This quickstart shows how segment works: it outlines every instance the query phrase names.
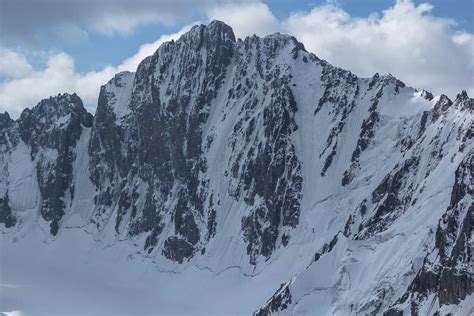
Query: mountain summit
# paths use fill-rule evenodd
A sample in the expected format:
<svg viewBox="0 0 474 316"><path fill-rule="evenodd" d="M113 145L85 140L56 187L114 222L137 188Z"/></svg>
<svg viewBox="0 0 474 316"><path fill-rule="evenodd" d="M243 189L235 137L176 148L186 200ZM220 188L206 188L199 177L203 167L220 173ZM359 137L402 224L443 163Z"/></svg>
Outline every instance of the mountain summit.
<svg viewBox="0 0 474 316"><path fill-rule="evenodd" d="M156 273L174 273L176 280L192 271L209 271L213 280L224 280L227 271L237 268L238 274L227 286L241 288L252 285L252 296L235 302L244 314L373 315L431 314L437 312L467 313L473 302L473 158L472 126L474 101L464 91L454 100L414 89L388 74L362 79L311 54L292 36L277 34L261 37L253 36L237 41L230 26L215 20L208 25L195 26L178 40L162 44L155 53L142 61L135 73L121 72L101 88L95 115L88 114L77 95L64 94L44 100L14 121L7 114L0 114L0 236L5 257L20 244L45 242L47 249L71 249L82 238L92 240L87 251L99 248L117 258L127 258L129 266L145 261L156 267ZM207 313L228 314L228 299L216 300ZM173 287L160 284L161 291L178 291L190 283ZM221 287L203 289L201 295L223 292Z"/></svg>

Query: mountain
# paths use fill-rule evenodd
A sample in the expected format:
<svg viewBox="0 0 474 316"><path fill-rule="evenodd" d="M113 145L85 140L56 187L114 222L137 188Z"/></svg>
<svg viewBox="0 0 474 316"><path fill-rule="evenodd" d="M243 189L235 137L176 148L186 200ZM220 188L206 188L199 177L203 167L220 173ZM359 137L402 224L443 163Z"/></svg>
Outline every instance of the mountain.
<svg viewBox="0 0 474 316"><path fill-rule="evenodd" d="M277 34L236 39L230 26L216 20L208 25L195 26L178 40L165 43L151 56L143 60L135 73L121 72L101 88L95 116L88 113L77 95L62 94L46 99L13 121L7 113L0 115L0 222L4 281L14 267L18 247L49 254L45 262L67 260L68 256L87 258L87 264L99 267L105 252L118 261L127 260L119 274L127 275L135 266L154 266L154 273L165 275L169 283L152 288L158 298L164 291L183 296L179 305L166 307L175 314L201 311L205 314L409 315L426 315L450 313L468 314L474 309L473 256L473 118L474 102L463 90L454 100L413 89L389 74L362 78L316 57L292 36ZM194 286L182 275L200 275L207 272L206 282L220 285L201 289L200 296L210 292L214 302L208 306L193 293L183 294L185 287ZM5 307L22 309L7 298ZM159 311L151 302L147 307L148 314ZM191 308L185 312L177 306L186 303ZM237 293L233 303L225 296ZM90 240L85 248L81 240Z"/></svg>

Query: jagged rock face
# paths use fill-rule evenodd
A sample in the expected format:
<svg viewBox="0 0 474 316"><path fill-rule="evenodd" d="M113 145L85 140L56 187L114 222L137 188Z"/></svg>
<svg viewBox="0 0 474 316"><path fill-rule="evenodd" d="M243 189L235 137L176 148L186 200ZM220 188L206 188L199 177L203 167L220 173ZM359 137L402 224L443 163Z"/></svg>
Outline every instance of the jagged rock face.
<svg viewBox="0 0 474 316"><path fill-rule="evenodd" d="M1 154L0 158L3 166L5 166L5 163L8 155L11 150L11 147L9 139L9 132L14 122L10 117L8 113L4 112L6 113L0 114L0 146ZM16 223L16 217L12 214L12 210L9 204L8 190L6 191L0 200L0 223L4 224L6 228L13 227ZM1 179L2 186L5 187L8 185L4 179L5 177L4 175ZM2 169L2 174L8 173L8 170L4 167Z"/></svg>
<svg viewBox="0 0 474 316"><path fill-rule="evenodd" d="M67 200L74 200L73 166L74 158L73 150L82 132L82 126L91 127L92 123L92 115L86 111L79 97L75 95L62 95L42 101L30 111L26 110L21 115L18 121L20 136L23 142L31 147L31 159L37 162L36 168L38 183L41 195L41 216L50 223L50 230L52 235L56 235L60 219L64 214Z"/></svg>
<svg viewBox="0 0 474 316"><path fill-rule="evenodd" d="M4 223L5 227L8 228L14 226L16 223L16 217L12 214L12 210L9 204L9 198L7 193L3 198L0 199L0 223Z"/></svg>
<svg viewBox="0 0 474 316"><path fill-rule="evenodd" d="M300 166L290 135L298 129L293 117L297 109L289 84L290 76L287 66L275 64L274 59L288 46L295 46L294 54L302 47L291 37L278 37L261 39L257 37L248 38L243 42L236 42L232 29L221 23L213 23L206 27L198 25L178 41L164 44L156 53L141 63L134 78L128 73L119 74L101 90L90 146L92 180L98 190L96 201L101 210L93 220L99 230L113 208L117 207L116 232L133 235L148 234L143 248L150 253L158 246L165 257L181 263L199 250L204 253L207 241L216 233L216 210L223 195L230 196L236 202L243 199L248 210L241 222L250 262L254 263L260 254L268 259L279 243L288 243L289 234L279 232L280 227L296 228L299 217L302 182ZM211 190L210 165L206 157L218 132L216 122L208 122L212 105L229 111L241 106L239 117L227 117L228 113L223 111L220 121L232 127L221 150L230 150L226 170L216 170L223 177L229 177L228 192ZM171 231L161 234L170 221L173 227ZM224 84L232 88L222 93ZM215 125L204 131L211 124Z"/></svg>
<svg viewBox="0 0 474 316"><path fill-rule="evenodd" d="M349 278L361 281L353 287L361 291L367 281L361 279L359 270L364 257L354 255L360 248L373 250L375 260L382 260L384 269L394 268L399 271L402 258L415 249L424 256L410 259L411 266L403 275L386 272L382 281L376 286L371 284L367 293L344 302L348 312L357 314L412 315L437 313L441 310L449 312L449 306L455 306L472 297L474 283L472 250L473 240L473 178L474 150L472 146L472 102L463 91L453 102L443 96L438 99L431 110L420 113L413 122L413 126L409 129L403 124L404 135L395 143L395 151L401 151L402 162L396 164L352 211L343 229L318 250L307 268L278 290L255 315L304 313L315 308L308 296L323 304L327 292L332 293L330 309L322 309L327 313L334 313L340 308L334 305L334 300L351 285ZM438 204L428 207L432 203L422 200L422 206L416 207L423 198L423 193L437 186L431 181L438 181L439 174L446 174L446 168L451 171L450 195L444 198L447 204L444 208ZM410 233L409 241L421 245L413 249L400 243L397 247L407 247L399 252L390 246L395 234L405 237ZM409 216L416 226L431 220L433 224L422 242L416 235L420 231L401 219ZM320 273L335 273L329 282ZM386 250L378 250L377 244L385 245L390 253L386 255ZM327 265L339 262L336 268ZM400 282L404 278L411 281ZM374 269L378 269L379 265L375 264ZM374 265L368 261L367 266Z"/></svg>
<svg viewBox="0 0 474 316"><path fill-rule="evenodd" d="M301 163L296 154L290 135L298 129L294 117L298 109L290 87L291 76L288 68L274 63L274 59L286 45L293 45L293 55L302 49L293 38L270 38L262 40L256 37L246 39L239 53L235 75L227 106L233 106L243 99L242 114L234 124L228 143L232 154L228 164L231 174L229 194L237 200L242 198L250 211L242 219L242 229L247 245L246 250L253 264L259 254L269 258L278 243L288 244L291 228L295 228L299 221L300 203L302 186ZM248 62L250 60L255 60L255 66ZM257 96L262 91L264 95Z"/></svg>
<svg viewBox="0 0 474 316"><path fill-rule="evenodd" d="M419 159L416 155L404 161L402 166L397 165L391 173L386 175L383 180L372 193L371 200L371 204L374 205L373 210L373 215L359 226L359 236L365 238L385 229L408 207L412 200L412 194L417 188L415 184L409 182L412 177L416 176L419 163ZM363 217L368 212L367 200L364 200L360 207L360 213Z"/></svg>
<svg viewBox="0 0 474 316"><path fill-rule="evenodd" d="M195 27L176 41L165 43L151 56L142 61L135 73L121 72L101 88L95 117L87 113L77 95L62 95L44 100L16 120L0 113L0 223L5 232L20 231L35 210L54 236L61 232L72 215L81 215L80 227L106 246L132 245L135 251L174 272L191 265L217 272L236 266L247 276L263 275L281 262L293 264L276 274L273 297L263 299L255 314L376 314L425 313L427 306L437 306L431 312L472 299L472 179L473 151L472 134L473 102L464 91L454 100L410 88L391 75L360 78L348 71L333 66L311 54L294 37L278 34L236 40L231 27L217 21Z"/></svg>
<svg viewBox="0 0 474 316"><path fill-rule="evenodd" d="M272 297L265 305L265 306L255 312L253 316L266 316L271 315L275 313L282 312L290 306L292 302L292 298L289 287L290 283L282 284L280 287Z"/></svg>
<svg viewBox="0 0 474 316"><path fill-rule="evenodd" d="M370 99L370 107L368 111L369 114L362 123L357 145L351 156L351 164L349 169L345 171L342 180L342 185L345 186L350 183L358 166L361 153L366 150L374 137L375 128L380 119L379 111L376 110L380 99L384 94L384 88L392 84L394 87L394 92L399 94L399 89L406 86L400 81L390 76L386 78L381 78L377 73L372 79L368 86L367 90L370 91L372 90L377 91L374 97ZM355 92L359 93L358 88ZM355 97L357 97L356 93Z"/></svg>
<svg viewBox="0 0 474 316"><path fill-rule="evenodd" d="M99 168L91 167L92 179L100 191L96 197L99 206L108 209L118 201L118 213L115 226L118 234L123 230L133 236L149 232L144 247L150 253L156 245L164 224L164 216L174 222L174 231L164 242L162 251L167 258L181 262L202 247L197 244L208 232L201 232L196 222L209 223L212 228L212 214L207 204L206 179L199 176L206 173L207 164L202 152L202 129L208 118L210 103L218 91L233 53L234 37L232 30L226 25L216 23L206 28L202 26L194 28L177 42L166 43L153 55L140 64L132 86L129 82L124 89L129 89L126 107L128 109L121 122L117 121L117 114L113 113L117 95L110 91L114 87L121 88L121 80L127 80L128 73L119 75L101 91L90 149L90 155Z"/></svg>
<svg viewBox="0 0 474 316"><path fill-rule="evenodd" d="M42 101L31 110L27 109L23 111L19 119L14 122L10 120L7 113L2 118L2 145L5 149L3 158L5 163L4 174L8 181L9 172L15 173L20 170L9 170L7 164L12 152L22 145L27 145L30 162L35 166L36 178L39 191L40 214L45 221L49 222L51 235L56 235L59 227L59 222L65 213L68 203L74 199L73 166L75 159L75 151L76 144L82 133L83 128L91 128L93 117L84 107L80 98L76 95L62 94ZM1 217L7 227L13 225L16 221L10 205L9 188L8 187L2 200L2 213ZM14 168L22 168L18 166Z"/></svg>
<svg viewBox="0 0 474 316"><path fill-rule="evenodd" d="M474 274L472 268L473 260L472 249L473 241L474 207L473 201L474 191L473 183L474 175L474 151L471 150L460 164L455 173L455 180L451 194L450 202L437 227L435 238L435 248L424 258L423 265L403 296L398 300L396 305L390 311L403 310L404 306L410 304L410 309L413 314L418 314L419 308L427 299L430 294L437 294L440 305L458 304L474 291Z"/></svg>

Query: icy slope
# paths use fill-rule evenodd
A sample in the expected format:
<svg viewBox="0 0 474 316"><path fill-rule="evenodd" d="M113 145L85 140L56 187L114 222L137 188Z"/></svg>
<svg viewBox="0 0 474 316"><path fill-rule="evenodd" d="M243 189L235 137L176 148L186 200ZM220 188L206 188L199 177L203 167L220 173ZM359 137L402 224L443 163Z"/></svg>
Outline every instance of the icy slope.
<svg viewBox="0 0 474 316"><path fill-rule="evenodd" d="M219 295L221 287L254 288L251 297L241 298L238 314L368 314L397 313L404 310L425 313L466 310L472 306L472 139L473 101L462 91L453 102L443 95L435 98L427 91L417 91L388 74L363 79L319 59L293 37L280 34L236 40L231 28L216 20L207 26L196 26L178 40L163 44L153 55L143 60L135 73L122 72L102 87L93 121L76 95L63 95L43 101L13 122L6 113L0 117L1 175L0 228L9 263L16 241L21 240L25 248L36 239L48 242L55 253L67 252L64 240L91 239L81 249L93 248L97 260L110 260L107 254L141 268L146 261L162 273L176 274L175 293L192 281L190 271L206 271L206 280L220 280L220 287L205 290L207 296ZM227 309L224 299L213 308L218 315Z"/></svg>
<svg viewBox="0 0 474 316"><path fill-rule="evenodd" d="M445 113L439 100L434 110L421 114L418 128L411 128L413 136L401 138L391 151L392 158L399 149L403 149L403 162L387 168L389 172L372 187L361 195L350 213L346 225L338 227L333 238L317 250L306 268L280 287L266 304L255 313L259 316L278 312L282 314L378 314L397 315L403 311L407 314L430 315L437 311L469 314L473 309L472 285L473 203L473 145L465 140L472 136L472 100L461 94ZM340 205L348 198L341 196ZM370 169L363 173L370 177ZM444 128L440 128L436 123L442 123ZM408 139L410 148L405 150Z"/></svg>

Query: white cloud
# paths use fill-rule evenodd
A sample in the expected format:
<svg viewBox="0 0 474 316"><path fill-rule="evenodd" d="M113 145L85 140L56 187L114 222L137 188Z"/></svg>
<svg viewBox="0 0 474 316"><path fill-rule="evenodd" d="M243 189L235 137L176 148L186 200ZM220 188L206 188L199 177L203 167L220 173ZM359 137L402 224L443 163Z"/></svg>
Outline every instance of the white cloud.
<svg viewBox="0 0 474 316"><path fill-rule="evenodd" d="M149 23L173 24L182 23L202 14L210 7L223 3L227 4L228 0L202 0L198 3L194 0L59 0L12 0L2 1L0 3L0 38L11 41L19 42L30 47L40 47L39 43L46 38L60 39L64 41L78 41L87 37L87 32L97 32L108 35L131 34L137 26ZM254 0L237 0L241 3Z"/></svg>
<svg viewBox="0 0 474 316"><path fill-rule="evenodd" d="M139 63L145 58L152 55L162 43L169 41L178 39L182 35L186 32L191 29L192 26L199 22L195 22L195 23L187 25L181 28L178 32L171 34L167 34L163 35L157 40L151 43L147 43L140 46L137 52L132 56L126 59L117 67L118 71L135 71Z"/></svg>
<svg viewBox="0 0 474 316"><path fill-rule="evenodd" d="M0 75L7 77L11 77L16 78L21 77L30 73L33 69L24 56L16 53L10 50L6 49L0 47Z"/></svg>
<svg viewBox="0 0 474 316"><path fill-rule="evenodd" d="M310 11L292 14L283 24L284 29L298 38L312 52L333 64L350 70L361 76L371 76L376 72L393 74L404 82L417 88L424 88L437 94L444 93L454 97L461 89L466 89L473 93L473 54L474 42L472 34L455 32L453 28L455 21L448 19L436 18L430 14L432 6L425 3L417 6L407 0L399 0L394 6L384 11L379 15L373 15L367 18L353 18L342 9L334 4L328 4L315 8Z"/></svg>
<svg viewBox="0 0 474 316"><path fill-rule="evenodd" d="M470 95L474 95L474 35L470 33L455 31L455 20L435 17L430 13L434 6L426 2L417 6L410 0L398 0L395 5L380 13L375 13L365 18L353 18L332 0L309 11L294 12L285 20L277 20L265 4L252 4L246 3L218 7L208 12L210 18L218 18L232 25L237 25L237 35L265 34L276 32L281 32L293 35L304 44L307 49L336 66L350 70L360 76L370 77L375 73L390 73L406 83L416 88L429 90L437 94L445 93L452 97L463 89L468 90Z"/></svg>
<svg viewBox="0 0 474 316"><path fill-rule="evenodd" d="M0 111L8 110L12 116L17 116L23 108L32 106L42 99L52 95L64 92L76 92L85 100L92 98L97 98L97 92L99 82L104 82L113 75L114 71L113 67L108 67L100 72L90 72L84 75L76 74L74 66L74 60L68 55L64 53L51 54L44 68L40 69L35 69L29 64L26 66L30 71L23 73L22 75L0 83ZM17 52L9 51L9 55L24 61L24 56Z"/></svg>
<svg viewBox="0 0 474 316"><path fill-rule="evenodd" d="M415 5L410 0L398 0L395 5L382 12L373 14L366 18L353 18L333 1L304 12L295 12L283 20L277 20L266 4L253 2L229 3L207 8L207 16L209 20L220 19L232 26L237 36L241 37L254 34L263 35L278 31L296 36L306 47L309 51L337 66L348 69L361 76L372 76L375 72L384 73L389 72L408 84L419 89L424 88L436 94L446 93L452 98L462 89L466 89L470 95L474 96L474 34L455 30L455 21L448 19L431 16L432 5L426 4ZM108 66L101 70L82 74L76 72L73 58L63 53L49 55L48 63L42 68L34 67L21 52L0 48L0 110L9 110L18 113L25 107L31 107L41 99L62 92L77 92L92 112L95 107L100 86L109 80L115 73L125 70L134 71L141 60L154 52L161 43L178 37L191 27L188 25L175 34L163 35L155 42L142 45L134 55L126 59L118 66Z"/></svg>
<svg viewBox="0 0 474 316"><path fill-rule="evenodd" d="M67 54L63 53L50 54L44 67L36 69L29 63L23 53L3 48L0 48L0 77L7 77L8 79L0 82L0 112L7 111L16 118L24 108L33 106L42 99L60 93L77 93L81 98L89 111L94 112L100 88L104 84L120 71L135 71L139 64L144 58L153 54L160 45L164 42L179 38L184 33L193 25L187 25L178 32L161 36L157 41L142 45L134 55L126 59L116 67L108 66L98 71L91 71L84 74L76 72L73 58Z"/></svg>
<svg viewBox="0 0 474 316"><path fill-rule="evenodd" d="M207 11L207 16L209 20L220 20L225 22L233 28L236 37L243 38L247 36L257 35L262 36L280 31L281 27L280 23L277 18L273 15L269 8L266 4L256 2L254 3L228 3L224 5L214 7Z"/></svg>
<svg viewBox="0 0 474 316"><path fill-rule="evenodd" d="M360 76L370 77L375 73L390 73L413 87L431 91L436 94L446 93L453 98L462 89L467 89L470 95L474 95L474 35L471 33L455 31L455 20L434 17L431 13L432 5L428 3L422 3L417 6L410 0L397 0L395 5L380 13L374 13L365 18L355 18L346 12L334 1L330 1L309 11L293 12L285 20L277 20L265 4L246 4L221 6L208 11L208 18L218 18L237 28L237 35L266 34L279 31L293 35L310 51L334 65L350 70Z"/></svg>

